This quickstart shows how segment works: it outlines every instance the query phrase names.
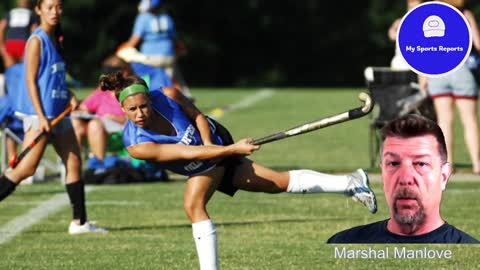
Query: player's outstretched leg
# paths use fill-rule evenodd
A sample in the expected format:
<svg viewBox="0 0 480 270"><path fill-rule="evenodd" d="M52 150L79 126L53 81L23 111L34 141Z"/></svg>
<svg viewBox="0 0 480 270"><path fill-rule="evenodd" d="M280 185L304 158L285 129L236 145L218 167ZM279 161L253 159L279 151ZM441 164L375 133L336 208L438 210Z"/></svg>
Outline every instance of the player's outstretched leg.
<svg viewBox="0 0 480 270"><path fill-rule="evenodd" d="M289 171L290 176L290 180L288 185L287 192L298 193L317 193L321 192L338 193L343 193L366 206L371 213L377 212L376 197L369 185L369 180L368 176L364 170L359 169L350 175L333 175L321 173L311 170L297 170Z"/></svg>
<svg viewBox="0 0 480 270"><path fill-rule="evenodd" d="M340 193L351 197L366 206L370 212L375 213L377 210L375 195L369 185L368 176L361 168L350 175L338 175L326 174L311 170L306 169L286 171L276 171L244 158L234 174L234 186L242 190L257 192L276 193L284 192L295 193Z"/></svg>

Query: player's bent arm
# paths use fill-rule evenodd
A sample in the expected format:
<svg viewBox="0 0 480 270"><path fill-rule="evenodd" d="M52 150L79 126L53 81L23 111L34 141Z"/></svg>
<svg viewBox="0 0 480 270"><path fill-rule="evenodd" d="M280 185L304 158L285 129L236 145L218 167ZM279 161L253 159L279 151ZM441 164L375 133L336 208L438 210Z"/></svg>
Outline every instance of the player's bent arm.
<svg viewBox="0 0 480 270"><path fill-rule="evenodd" d="M186 114L189 119L193 121L199 132L202 139L204 145L212 145L211 138L211 134L208 122L206 118L196 106L187 98L179 91L173 87L163 87L164 94L176 101L180 105L182 109Z"/></svg>
<svg viewBox="0 0 480 270"><path fill-rule="evenodd" d="M137 47L141 42L142 38L140 36L136 35L132 35L126 43L129 47Z"/></svg>
<svg viewBox="0 0 480 270"><path fill-rule="evenodd" d="M202 139L202 142L206 145L212 145L211 138L211 133L210 129L209 124L205 116L201 113L200 113L195 116L194 121Z"/></svg>
<svg viewBox="0 0 480 270"><path fill-rule="evenodd" d="M391 41L395 41L396 40L398 28L401 20L400 19L396 19L389 28L388 31L388 36Z"/></svg>
<svg viewBox="0 0 480 270"><path fill-rule="evenodd" d="M8 23L6 19L2 19L1 21L0 19L0 46L4 46L3 45L5 38L6 30Z"/></svg>
<svg viewBox="0 0 480 270"><path fill-rule="evenodd" d="M216 145L210 145L194 146L179 144L159 144L151 142L138 144L127 147L127 150L131 156L138 159L155 161L158 162L166 162L180 160L205 160L228 156L237 154L242 155L248 155L259 149L259 146L250 144L251 139L245 139L234 144L226 146Z"/></svg>
<svg viewBox="0 0 480 270"><path fill-rule="evenodd" d="M28 92L35 110L39 118L46 118L41 103L39 91L37 83L37 77L40 64L41 44L40 40L36 37L29 39L26 48L26 81Z"/></svg>
<svg viewBox="0 0 480 270"><path fill-rule="evenodd" d="M80 107L80 102L73 91L69 89L68 88L68 92L70 96L70 103L74 110L78 109L79 105Z"/></svg>

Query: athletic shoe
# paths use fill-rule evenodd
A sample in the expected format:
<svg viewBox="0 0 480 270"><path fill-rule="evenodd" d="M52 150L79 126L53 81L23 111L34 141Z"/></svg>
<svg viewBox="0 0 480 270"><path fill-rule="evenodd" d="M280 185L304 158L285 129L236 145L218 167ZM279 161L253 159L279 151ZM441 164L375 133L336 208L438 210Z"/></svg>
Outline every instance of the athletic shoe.
<svg viewBox="0 0 480 270"><path fill-rule="evenodd" d="M350 179L349 187L346 195L352 196L352 199L361 203L368 208L371 213L377 213L377 208L376 197L373 191L369 185L369 178L366 172L362 169L358 169L357 171L348 176Z"/></svg>
<svg viewBox="0 0 480 270"><path fill-rule="evenodd" d="M70 224L68 231L71 235L77 234L88 233L105 233L109 232L105 229L97 227L91 223L90 222L86 222L82 225L77 225L73 220Z"/></svg>

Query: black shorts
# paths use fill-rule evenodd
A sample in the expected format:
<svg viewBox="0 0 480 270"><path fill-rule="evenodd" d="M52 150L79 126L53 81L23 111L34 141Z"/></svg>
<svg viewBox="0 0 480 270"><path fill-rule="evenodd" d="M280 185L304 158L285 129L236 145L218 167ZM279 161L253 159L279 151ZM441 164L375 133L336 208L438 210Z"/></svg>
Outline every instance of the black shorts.
<svg viewBox="0 0 480 270"><path fill-rule="evenodd" d="M221 181L217 189L219 191L233 197L238 190L238 188L233 185L233 178L236 170L238 166L242 163L242 159L238 156L228 156L222 160L218 163L217 163L216 167L224 167L225 171ZM216 130L216 134L220 136L224 144L225 145L229 145L235 143L231 135L227 129L220 124L214 120L210 118L207 119L214 124Z"/></svg>

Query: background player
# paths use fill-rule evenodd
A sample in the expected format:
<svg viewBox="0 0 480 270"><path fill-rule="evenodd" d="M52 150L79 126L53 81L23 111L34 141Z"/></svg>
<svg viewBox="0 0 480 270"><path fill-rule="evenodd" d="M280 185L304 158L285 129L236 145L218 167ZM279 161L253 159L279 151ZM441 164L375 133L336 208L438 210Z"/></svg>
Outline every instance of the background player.
<svg viewBox="0 0 480 270"><path fill-rule="evenodd" d="M18 114L22 116L25 134L23 148L29 144L42 132L51 132L51 141L57 153L66 167L66 187L73 209L73 219L69 227L69 233L74 234L90 232L105 232L105 230L96 227L88 222L85 204L85 197L84 184L80 177L81 167L80 152L71 123L70 119L64 119L52 129L49 120L60 114L70 103L75 104L77 100L66 87L65 74L65 64L62 54L60 19L63 13L63 0L38 0L35 10L40 17L40 26L32 34L27 43L26 52L24 77L16 99L22 103L14 108ZM0 179L0 200L4 199L14 191L16 186L24 179L34 174L49 140L45 135L37 144L14 169L5 173Z"/></svg>

